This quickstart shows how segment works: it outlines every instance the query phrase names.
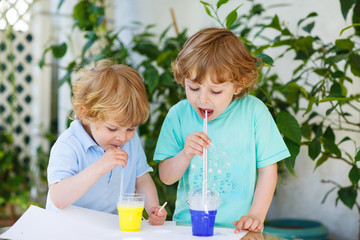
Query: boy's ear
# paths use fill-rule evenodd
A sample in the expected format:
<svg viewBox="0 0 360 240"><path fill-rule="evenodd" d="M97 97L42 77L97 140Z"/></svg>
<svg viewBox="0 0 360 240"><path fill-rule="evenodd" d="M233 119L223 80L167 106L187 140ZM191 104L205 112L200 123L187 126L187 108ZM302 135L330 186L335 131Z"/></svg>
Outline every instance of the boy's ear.
<svg viewBox="0 0 360 240"><path fill-rule="evenodd" d="M87 115L87 110L85 106L80 106L79 113L80 114L79 118L82 119L83 122L86 123Z"/></svg>
<svg viewBox="0 0 360 240"><path fill-rule="evenodd" d="M236 86L238 87L235 87L234 95L238 95L242 90L244 88L240 86Z"/></svg>
<svg viewBox="0 0 360 240"><path fill-rule="evenodd" d="M243 89L243 87L241 86L236 84L235 87L234 95L238 95ZM244 77L242 80L243 83L246 83L247 81L248 80Z"/></svg>

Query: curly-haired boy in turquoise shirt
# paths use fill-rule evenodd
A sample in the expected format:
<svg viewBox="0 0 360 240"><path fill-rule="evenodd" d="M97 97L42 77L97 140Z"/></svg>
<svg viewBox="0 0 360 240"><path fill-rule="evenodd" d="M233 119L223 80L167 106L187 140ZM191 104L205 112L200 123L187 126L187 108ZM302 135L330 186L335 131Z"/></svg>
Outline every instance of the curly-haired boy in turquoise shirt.
<svg viewBox="0 0 360 240"><path fill-rule="evenodd" d="M235 227L235 234L241 229L246 229L257 232L262 230L264 220L272 200L277 181L277 162L289 156L288 150L267 107L257 98L249 94L256 84L257 74L256 60L248 51L241 40L228 29L208 28L198 32L188 39L173 65L173 70L176 80L185 88L187 99L181 101L171 108L163 124L155 152L154 161L160 161L159 172L161 180L166 184L173 184L179 180L174 220L178 222L190 223L191 219L187 202L188 194L194 190L202 187L202 157L204 147L208 149L208 188L219 192L221 200L217 213L215 222L217 226ZM206 111L208 115L208 136L202 130Z"/></svg>

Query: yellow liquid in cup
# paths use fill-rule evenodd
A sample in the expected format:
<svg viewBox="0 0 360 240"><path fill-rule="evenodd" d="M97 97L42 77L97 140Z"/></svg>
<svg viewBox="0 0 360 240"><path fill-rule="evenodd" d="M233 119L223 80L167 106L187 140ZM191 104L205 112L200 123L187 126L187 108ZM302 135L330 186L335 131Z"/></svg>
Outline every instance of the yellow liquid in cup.
<svg viewBox="0 0 360 240"><path fill-rule="evenodd" d="M122 231L131 232L135 232L140 231L141 222L142 218L142 214L144 209L144 207L128 207L118 206L119 220L120 228Z"/></svg>

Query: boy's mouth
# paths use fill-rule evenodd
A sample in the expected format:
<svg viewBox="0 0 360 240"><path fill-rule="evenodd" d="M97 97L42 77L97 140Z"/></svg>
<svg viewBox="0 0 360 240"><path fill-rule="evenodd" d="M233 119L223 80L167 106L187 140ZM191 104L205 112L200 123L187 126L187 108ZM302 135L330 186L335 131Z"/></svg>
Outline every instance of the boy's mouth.
<svg viewBox="0 0 360 240"><path fill-rule="evenodd" d="M207 112L207 116L208 118L213 114L214 110L210 109L200 108L200 107L198 108L200 113L203 117L204 119L206 116L206 110Z"/></svg>

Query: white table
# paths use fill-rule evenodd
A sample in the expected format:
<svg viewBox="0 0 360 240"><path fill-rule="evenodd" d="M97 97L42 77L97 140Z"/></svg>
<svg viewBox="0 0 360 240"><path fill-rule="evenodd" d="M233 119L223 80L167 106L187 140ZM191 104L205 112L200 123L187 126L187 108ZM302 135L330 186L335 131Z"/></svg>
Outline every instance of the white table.
<svg viewBox="0 0 360 240"><path fill-rule="evenodd" d="M114 239L135 240L169 239L174 240L198 240L207 239L216 240L224 239L229 240L234 239L238 240L248 232L243 231L239 234L234 234L234 229L224 228L214 228L214 236L205 238L192 236L191 226L177 226L175 222L167 221L162 226L151 226L147 221L142 221L141 230L138 232L124 232L120 231L118 217L117 215L100 212L83 208L72 206L58 212L52 212L32 205L20 218L15 224L4 233L0 235L0 238L4 239L29 240L34 239L69 240L73 239L80 240L84 239L89 240L93 239L110 240Z"/></svg>

